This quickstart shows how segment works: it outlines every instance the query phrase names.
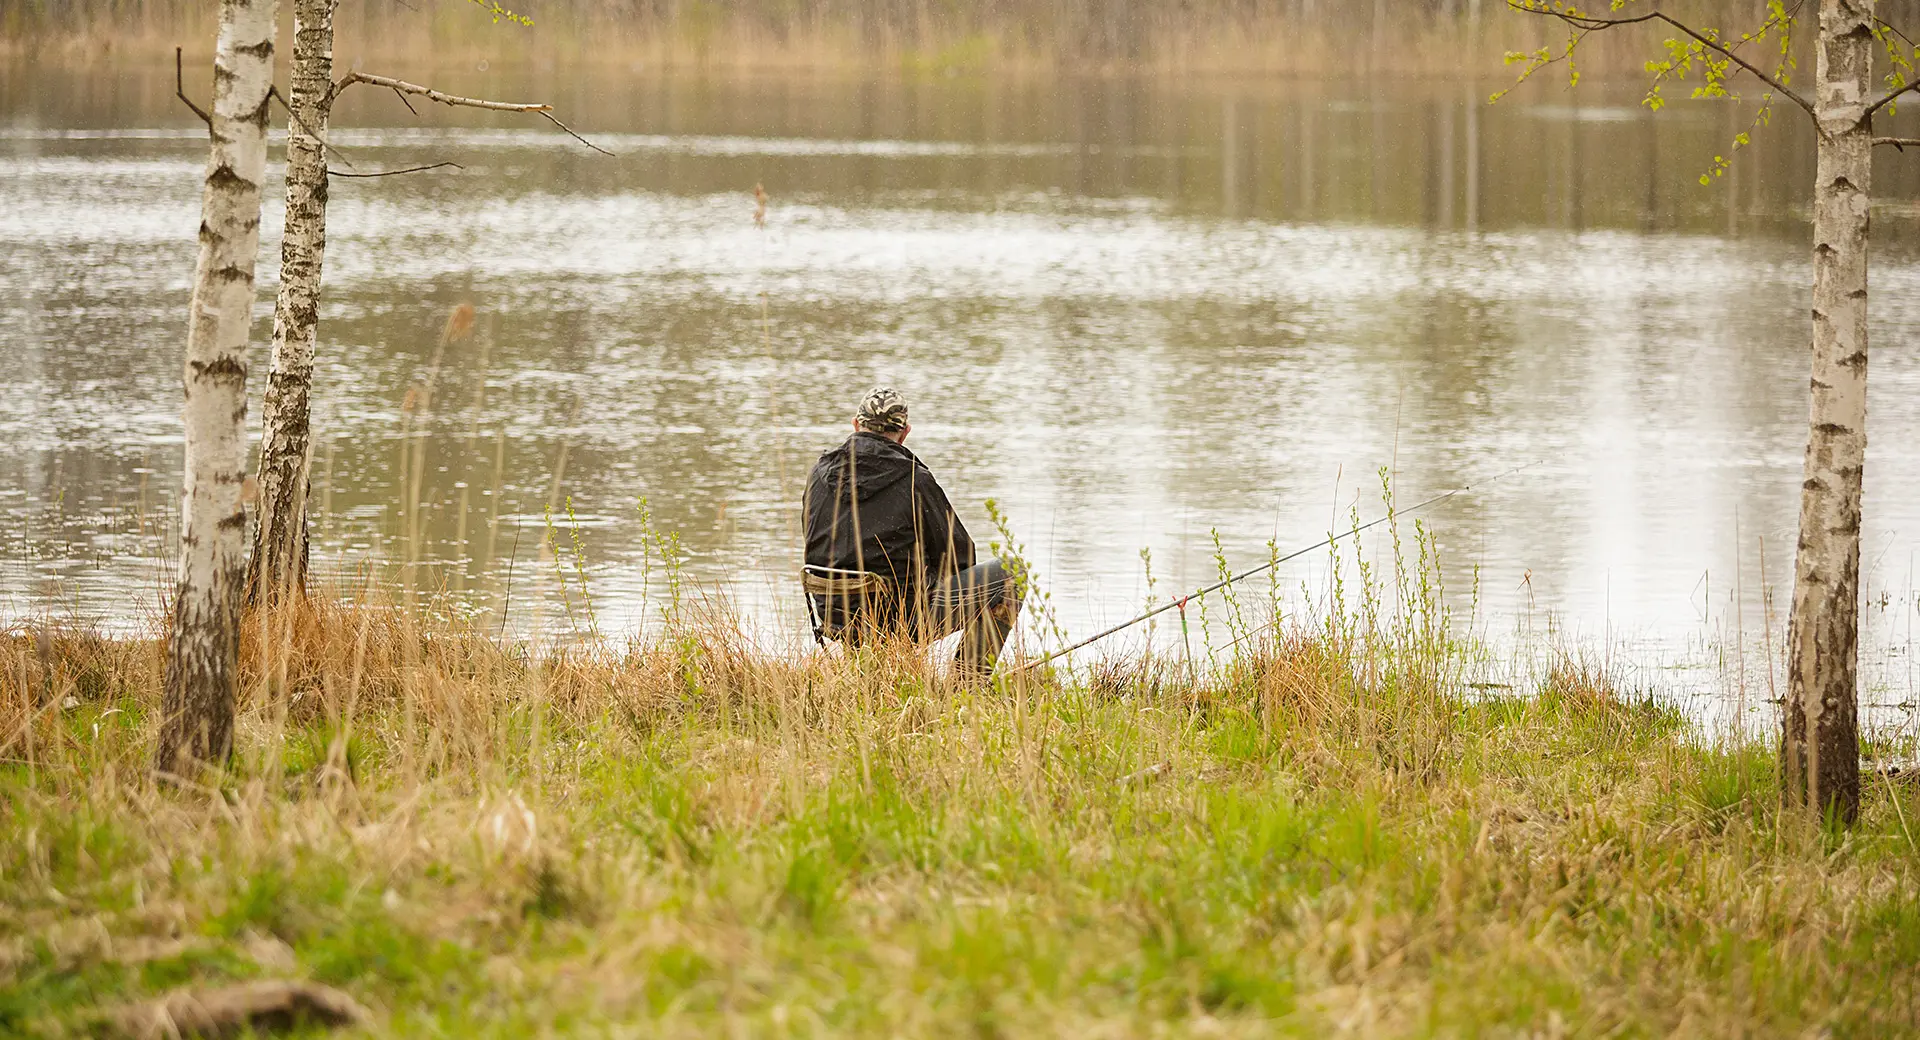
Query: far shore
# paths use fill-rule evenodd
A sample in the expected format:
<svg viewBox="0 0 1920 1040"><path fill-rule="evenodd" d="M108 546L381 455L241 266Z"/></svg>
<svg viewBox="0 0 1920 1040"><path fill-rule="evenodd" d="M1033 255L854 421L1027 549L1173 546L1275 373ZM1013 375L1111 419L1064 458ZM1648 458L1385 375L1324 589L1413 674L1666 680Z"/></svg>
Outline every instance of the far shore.
<svg viewBox="0 0 1920 1040"><path fill-rule="evenodd" d="M1541 22L1493 11L1478 22L1432 18L1391 21L1382 32L1263 14L1242 19L1147 25L1119 39L1083 32L1036 33L1031 25L923 26L916 31L870 30L842 22L777 23L748 14L703 22L691 17L634 24L601 18L553 18L524 27L444 5L432 12L341 10L335 60L363 60L443 67L477 63L542 66L591 64L644 71L679 69L741 73L890 74L939 77L1003 75L1122 75L1231 77L1510 80L1517 72L1502 59L1510 52L1535 50L1549 42ZM75 66L172 63L177 46L191 66L208 64L215 30L209 13L161 13L126 21L91 20L59 25L10 24L0 17L0 56L13 61ZM1623 38L1591 40L1581 48L1583 77L1644 78L1644 61L1659 51L1659 40Z"/></svg>

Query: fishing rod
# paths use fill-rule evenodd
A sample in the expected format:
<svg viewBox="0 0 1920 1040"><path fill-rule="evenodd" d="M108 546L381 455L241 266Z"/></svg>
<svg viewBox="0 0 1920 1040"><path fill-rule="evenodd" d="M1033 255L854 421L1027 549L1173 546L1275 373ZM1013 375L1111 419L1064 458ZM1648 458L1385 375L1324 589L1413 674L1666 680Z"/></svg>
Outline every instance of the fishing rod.
<svg viewBox="0 0 1920 1040"><path fill-rule="evenodd" d="M1184 611L1188 602L1253 576L1273 569L1280 565L1400 516L1407 515L1505 479L1540 463L1536 460L1493 476L1437 494L1403 510L1388 509L1385 514L1367 523L1333 535L1313 544L1240 573L1229 576L1079 641L1014 668L1012 674L1018 674L1052 661L1174 609Z"/></svg>

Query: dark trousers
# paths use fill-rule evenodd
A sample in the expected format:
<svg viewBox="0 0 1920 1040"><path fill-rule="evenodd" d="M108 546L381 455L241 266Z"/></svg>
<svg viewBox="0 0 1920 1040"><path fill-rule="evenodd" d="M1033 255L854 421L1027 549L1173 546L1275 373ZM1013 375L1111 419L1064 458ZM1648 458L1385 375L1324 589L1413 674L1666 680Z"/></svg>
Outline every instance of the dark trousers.
<svg viewBox="0 0 1920 1040"><path fill-rule="evenodd" d="M857 598L852 604L850 623L833 626L822 634L857 646L879 632L906 633L917 642L931 642L957 632L963 633L954 659L962 672L976 678L989 675L1014 626L1024 596L1003 563L996 558L945 578L921 595L909 594L905 602L871 603ZM814 597L824 616L846 616L838 609L829 614L824 597ZM831 606L845 609L839 602Z"/></svg>
<svg viewBox="0 0 1920 1040"><path fill-rule="evenodd" d="M959 631L964 632L954 658L961 669L983 677L990 673L1013 628L1022 602L1022 592L1000 559L994 559L948 577L936 585L928 595L921 637L928 642Z"/></svg>

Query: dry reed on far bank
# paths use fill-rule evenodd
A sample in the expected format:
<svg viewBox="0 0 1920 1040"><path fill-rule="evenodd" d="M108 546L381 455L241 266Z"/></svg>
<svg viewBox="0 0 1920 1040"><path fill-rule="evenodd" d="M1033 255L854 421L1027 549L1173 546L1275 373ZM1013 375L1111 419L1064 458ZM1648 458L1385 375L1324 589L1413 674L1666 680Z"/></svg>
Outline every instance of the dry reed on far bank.
<svg viewBox="0 0 1920 1040"><path fill-rule="evenodd" d="M1162 5L1134 0L1006 0L974 5L847 3L826 0L636 5L607 0L511 5L533 17L533 26L493 21L481 7L457 0L417 5L350 5L337 16L340 55L421 69L491 62L755 72L903 73L909 75L1120 73L1195 75L1347 77L1506 77L1505 52L1534 50L1566 35L1545 19L1509 11L1501 0L1386 0L1380 5L1326 3L1247 5L1218 0ZM211 9L185 0L87 0L76 3L11 5L0 16L0 53L71 63L167 61L176 45L204 52L212 38ZM1643 79L1647 58L1660 56L1661 32L1603 34L1583 44L1585 74ZM1749 4L1694 0L1671 6L1674 14L1733 33L1756 26L1764 16ZM1920 7L1916 0L1882 0L1881 16L1910 28Z"/></svg>

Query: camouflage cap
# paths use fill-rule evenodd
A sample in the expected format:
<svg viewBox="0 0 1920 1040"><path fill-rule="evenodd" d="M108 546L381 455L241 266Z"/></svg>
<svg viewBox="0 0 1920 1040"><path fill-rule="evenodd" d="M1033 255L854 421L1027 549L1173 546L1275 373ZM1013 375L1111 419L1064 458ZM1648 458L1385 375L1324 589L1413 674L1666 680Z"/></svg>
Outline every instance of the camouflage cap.
<svg viewBox="0 0 1920 1040"><path fill-rule="evenodd" d="M863 399L855 415L856 421L865 429L879 433L896 433L908 426L908 411L907 404L899 393L890 387L874 387Z"/></svg>

